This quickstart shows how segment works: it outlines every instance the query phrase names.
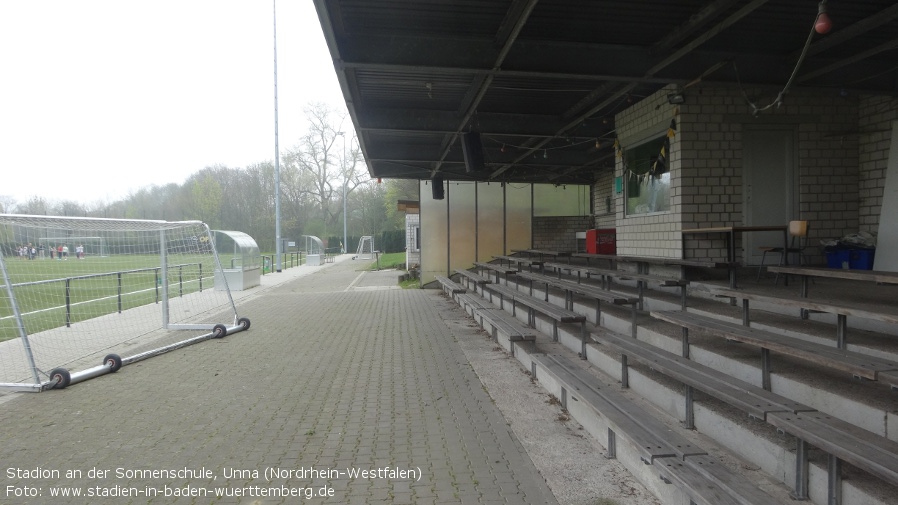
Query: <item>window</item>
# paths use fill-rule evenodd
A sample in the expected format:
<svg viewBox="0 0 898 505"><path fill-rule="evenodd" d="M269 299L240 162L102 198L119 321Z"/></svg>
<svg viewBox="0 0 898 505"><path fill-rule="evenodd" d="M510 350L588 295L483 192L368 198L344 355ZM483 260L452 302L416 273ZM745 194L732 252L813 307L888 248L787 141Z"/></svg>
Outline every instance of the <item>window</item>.
<svg viewBox="0 0 898 505"><path fill-rule="evenodd" d="M624 179L626 191L626 215L630 216L670 211L670 176L668 163L669 140L665 135L645 142L625 151L624 156Z"/></svg>

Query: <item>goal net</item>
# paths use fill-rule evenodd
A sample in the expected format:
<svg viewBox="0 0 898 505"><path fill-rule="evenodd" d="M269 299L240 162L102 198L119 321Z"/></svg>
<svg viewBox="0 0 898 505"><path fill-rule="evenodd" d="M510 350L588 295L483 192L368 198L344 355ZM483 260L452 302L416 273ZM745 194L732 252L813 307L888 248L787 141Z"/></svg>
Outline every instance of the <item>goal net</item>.
<svg viewBox="0 0 898 505"><path fill-rule="evenodd" d="M352 259L361 259L368 260L373 259L374 255L373 236L362 236L359 241L356 257Z"/></svg>
<svg viewBox="0 0 898 505"><path fill-rule="evenodd" d="M64 237L40 237L37 249L37 256L55 259L61 250L68 248L68 255L78 259L82 259L89 255L108 256L108 251L104 237L62 236Z"/></svg>
<svg viewBox="0 0 898 505"><path fill-rule="evenodd" d="M221 268L207 225L197 221L178 222L35 216L0 214L0 390L35 391L60 387L116 370L121 366L210 338L220 337L249 327L249 319L239 318L224 275L215 275Z"/></svg>

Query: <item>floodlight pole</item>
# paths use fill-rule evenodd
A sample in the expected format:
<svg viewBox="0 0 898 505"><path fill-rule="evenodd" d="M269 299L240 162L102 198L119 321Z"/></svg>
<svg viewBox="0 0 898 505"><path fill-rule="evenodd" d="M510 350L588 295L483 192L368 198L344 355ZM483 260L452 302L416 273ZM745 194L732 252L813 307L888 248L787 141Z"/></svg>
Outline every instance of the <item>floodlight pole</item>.
<svg viewBox="0 0 898 505"><path fill-rule="evenodd" d="M276 0L273 0L274 32L274 106L275 160L275 170L274 174L275 178L275 211L276 255L276 272L280 273L282 271L281 258L281 251L282 245L280 219L280 180L278 132L278 104L277 81L277 47L276 43L277 39L276 30Z"/></svg>
<svg viewBox="0 0 898 505"><path fill-rule="evenodd" d="M341 166L343 174L343 226L344 230L343 237L343 253L348 252L347 231L347 211L346 192L347 180L345 168L345 132L339 132L336 134L342 137L342 144L343 149L341 154L344 158L341 161Z"/></svg>

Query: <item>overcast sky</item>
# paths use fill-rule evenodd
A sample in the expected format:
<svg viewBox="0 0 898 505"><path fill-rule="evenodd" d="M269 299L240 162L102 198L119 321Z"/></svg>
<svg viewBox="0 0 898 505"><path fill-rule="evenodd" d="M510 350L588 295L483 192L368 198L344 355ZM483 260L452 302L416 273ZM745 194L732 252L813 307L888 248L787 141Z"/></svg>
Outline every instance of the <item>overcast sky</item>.
<svg viewBox="0 0 898 505"><path fill-rule="evenodd" d="M238 167L274 160L274 106L273 5L271 0L1 0L0 5L0 196L23 203L33 196L90 203L113 201L145 186L183 182L190 174L215 164ZM297 144L306 124L303 110L310 102L323 102L342 112L346 109L314 6L310 0L281 0L277 2L278 101L280 152Z"/></svg>

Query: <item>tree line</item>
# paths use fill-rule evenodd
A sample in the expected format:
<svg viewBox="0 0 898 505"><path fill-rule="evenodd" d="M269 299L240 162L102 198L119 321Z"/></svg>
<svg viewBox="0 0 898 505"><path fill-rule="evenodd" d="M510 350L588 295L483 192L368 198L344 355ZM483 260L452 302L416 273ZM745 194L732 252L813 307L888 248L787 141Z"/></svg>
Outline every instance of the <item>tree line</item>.
<svg viewBox="0 0 898 505"><path fill-rule="evenodd" d="M364 235L384 236L384 232L403 230L404 215L396 211L396 200L401 199L418 199L417 182L404 180L372 180L369 176L351 125L346 118L324 104L311 104L304 109L308 123L307 132L295 146L282 152L279 172L282 239L301 243L301 235L313 235L330 242L327 247L338 247L343 236L344 208L348 235L355 238ZM275 167L273 161L264 161L240 169L218 165L206 167L190 175L183 184L173 183L142 188L117 201L88 204L72 201L50 202L39 195L24 202L6 202L0 205L0 211L20 214L163 220L201 220L213 229L242 231L252 236L263 251L275 251ZM347 251L355 251L356 244L351 241L346 246Z"/></svg>

